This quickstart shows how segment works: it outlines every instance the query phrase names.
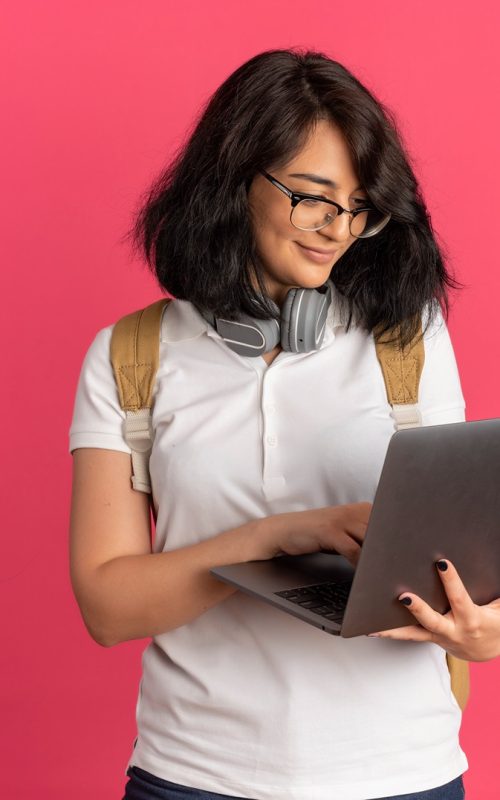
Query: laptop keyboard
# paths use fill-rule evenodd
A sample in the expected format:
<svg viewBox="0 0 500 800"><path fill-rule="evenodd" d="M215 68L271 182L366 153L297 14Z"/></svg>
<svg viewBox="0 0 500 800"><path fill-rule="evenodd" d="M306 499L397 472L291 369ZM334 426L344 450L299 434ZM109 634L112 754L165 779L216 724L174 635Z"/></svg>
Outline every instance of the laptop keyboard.
<svg viewBox="0 0 500 800"><path fill-rule="evenodd" d="M340 623L343 618L346 605L352 583L352 577L347 579L324 583L276 592L274 594L311 611L329 620Z"/></svg>

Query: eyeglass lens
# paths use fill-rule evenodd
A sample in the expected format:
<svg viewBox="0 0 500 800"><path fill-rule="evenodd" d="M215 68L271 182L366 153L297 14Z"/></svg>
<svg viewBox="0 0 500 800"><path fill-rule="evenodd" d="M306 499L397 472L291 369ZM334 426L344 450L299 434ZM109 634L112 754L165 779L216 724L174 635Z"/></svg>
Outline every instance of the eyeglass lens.
<svg viewBox="0 0 500 800"><path fill-rule="evenodd" d="M316 230L326 226L336 218L337 212L335 207L320 200L303 199L292 210L291 220L294 226L306 230ZM374 208L357 214L350 221L350 230L352 235L362 238L373 235L381 230L389 220L389 216Z"/></svg>

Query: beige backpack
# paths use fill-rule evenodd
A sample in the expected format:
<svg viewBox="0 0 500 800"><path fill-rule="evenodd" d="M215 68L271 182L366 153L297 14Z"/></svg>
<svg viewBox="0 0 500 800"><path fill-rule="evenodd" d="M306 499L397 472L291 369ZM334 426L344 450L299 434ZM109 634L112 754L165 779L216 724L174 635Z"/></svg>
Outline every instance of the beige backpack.
<svg viewBox="0 0 500 800"><path fill-rule="evenodd" d="M117 385L120 404L126 415L125 424L125 438L132 451L132 485L135 490L151 493L149 473L149 459L153 438L151 415L153 393L159 362L160 329L163 310L170 299L163 298L145 307L124 316L114 325L110 348L110 356ZM421 425L422 421L418 404L418 390L425 354L420 328L415 338L404 350L396 343L391 343L379 336L375 335L376 350L385 381L388 400L391 405L398 430ZM452 691L461 709L466 707L470 690L469 663L446 652L446 657L450 675Z"/></svg>

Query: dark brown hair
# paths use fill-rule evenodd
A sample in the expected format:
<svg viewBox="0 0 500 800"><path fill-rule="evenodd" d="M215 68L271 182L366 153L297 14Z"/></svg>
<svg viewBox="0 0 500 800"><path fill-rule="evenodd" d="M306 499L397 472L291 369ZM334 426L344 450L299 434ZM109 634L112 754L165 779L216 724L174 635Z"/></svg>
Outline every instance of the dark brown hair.
<svg viewBox="0 0 500 800"><path fill-rule="evenodd" d="M270 172L288 163L305 143L311 129L319 119L331 120L343 131L357 175L377 208L392 215L386 227L372 238L356 240L333 266L331 277L338 290L347 298L352 318L368 332L399 326L404 344L414 336L422 313L427 306L429 324L440 307L446 320L449 312L448 290L462 288L445 267L442 248L437 243L426 206L392 113L346 67L320 52L292 49L263 51L237 68L210 97L186 142L144 195L131 230L125 235L144 256L163 291L232 320L242 311L259 318L278 317L265 295L262 269L254 244L247 202L247 189L260 166ZM247 265L253 264L261 294L252 285Z"/></svg>

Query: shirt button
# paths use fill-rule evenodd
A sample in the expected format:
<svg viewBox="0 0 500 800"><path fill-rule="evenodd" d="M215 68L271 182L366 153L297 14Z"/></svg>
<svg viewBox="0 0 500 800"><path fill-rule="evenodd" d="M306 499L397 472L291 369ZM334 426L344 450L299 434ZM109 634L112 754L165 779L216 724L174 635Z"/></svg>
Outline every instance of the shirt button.
<svg viewBox="0 0 500 800"><path fill-rule="evenodd" d="M274 435L268 435L267 438L267 442L271 447L276 446L277 442L277 437Z"/></svg>
<svg viewBox="0 0 500 800"><path fill-rule="evenodd" d="M266 404L266 409L269 414L274 414L276 411L276 406L273 404L268 404L267 406Z"/></svg>

